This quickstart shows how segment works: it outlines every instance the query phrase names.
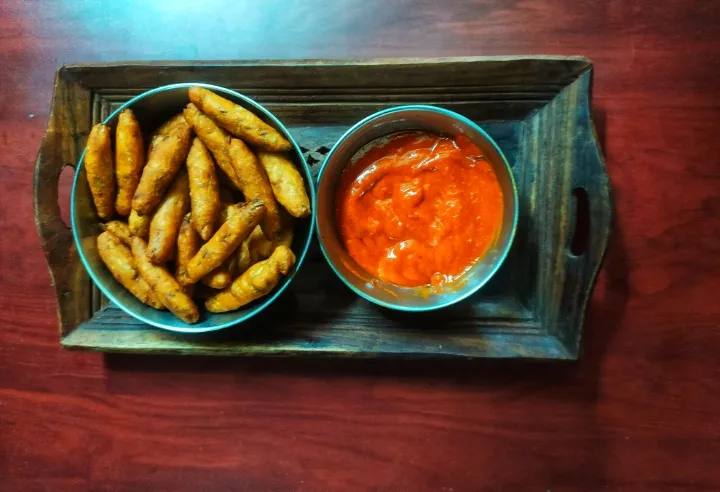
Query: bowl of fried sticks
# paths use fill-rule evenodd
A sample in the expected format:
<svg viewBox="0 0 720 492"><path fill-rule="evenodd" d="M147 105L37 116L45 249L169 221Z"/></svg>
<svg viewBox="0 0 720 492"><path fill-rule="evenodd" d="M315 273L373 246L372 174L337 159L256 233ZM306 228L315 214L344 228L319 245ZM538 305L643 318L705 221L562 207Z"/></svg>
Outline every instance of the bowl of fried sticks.
<svg viewBox="0 0 720 492"><path fill-rule="evenodd" d="M212 85L187 83L159 87L134 97L92 128L76 171L71 197L71 219L74 238L81 260L93 281L109 299L133 317L157 327L180 332L204 332L222 329L248 320L271 304L288 286L306 256L312 236L315 197L310 170L291 134L273 114L250 98L228 89Z"/></svg>

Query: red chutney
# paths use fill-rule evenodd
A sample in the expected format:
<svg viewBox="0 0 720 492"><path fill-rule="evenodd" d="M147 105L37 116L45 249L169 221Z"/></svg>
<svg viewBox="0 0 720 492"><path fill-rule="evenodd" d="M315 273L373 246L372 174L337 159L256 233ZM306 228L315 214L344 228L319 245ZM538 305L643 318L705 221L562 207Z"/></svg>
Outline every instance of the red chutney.
<svg viewBox="0 0 720 492"><path fill-rule="evenodd" d="M484 255L500 230L503 212L503 195L495 173L478 148L466 137L460 136L456 140L420 132L401 132L373 141L358 152L341 176L337 194L337 219L341 238L351 257L369 272L385 281L402 286L413 287L426 285L441 286L455 280Z"/></svg>

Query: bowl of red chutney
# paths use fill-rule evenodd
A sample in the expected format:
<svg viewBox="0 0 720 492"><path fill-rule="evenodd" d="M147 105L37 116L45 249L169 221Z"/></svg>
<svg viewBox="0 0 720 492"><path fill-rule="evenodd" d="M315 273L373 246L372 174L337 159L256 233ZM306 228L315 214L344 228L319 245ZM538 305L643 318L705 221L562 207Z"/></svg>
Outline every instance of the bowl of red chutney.
<svg viewBox="0 0 720 492"><path fill-rule="evenodd" d="M329 152L319 172L316 214L317 233L322 251L331 268L346 285L363 298L387 308L405 311L426 311L446 307L476 294L496 273L509 253L516 232L518 217L518 194L511 167L497 144L480 126L460 114L434 106L412 105L386 109L363 119L347 131Z"/></svg>

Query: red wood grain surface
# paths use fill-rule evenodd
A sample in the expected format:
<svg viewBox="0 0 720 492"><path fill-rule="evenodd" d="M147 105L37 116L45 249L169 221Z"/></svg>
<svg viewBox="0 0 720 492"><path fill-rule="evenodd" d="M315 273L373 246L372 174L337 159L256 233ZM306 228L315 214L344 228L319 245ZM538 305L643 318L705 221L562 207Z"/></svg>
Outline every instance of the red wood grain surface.
<svg viewBox="0 0 720 492"><path fill-rule="evenodd" d="M720 4L711 1L655 0L481 0L474 2L417 0L220 2L142 1L107 2L3 0L0 4L0 448L0 491L185 491L254 490L292 491L351 490L404 491L720 491L720 137ZM112 356L64 352L59 348L53 291L33 221L31 193L33 163L47 121L54 70L63 62L168 59L219 59L489 55L526 53L583 54L595 61L595 111L614 188L617 211L616 227L607 261L590 308L582 361L576 364L454 363L308 360L261 360ZM68 179L60 194L68 197Z"/></svg>

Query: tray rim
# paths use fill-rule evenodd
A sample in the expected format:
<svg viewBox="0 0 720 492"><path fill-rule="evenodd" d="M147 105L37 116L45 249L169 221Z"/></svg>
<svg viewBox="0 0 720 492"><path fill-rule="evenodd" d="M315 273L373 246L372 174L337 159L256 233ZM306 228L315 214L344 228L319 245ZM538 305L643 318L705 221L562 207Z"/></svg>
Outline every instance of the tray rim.
<svg viewBox="0 0 720 492"><path fill-rule="evenodd" d="M59 71L64 69L70 71L78 69L97 68L152 67L161 66L177 67L181 68L190 66L215 67L240 66L244 67L253 66L263 67L268 66L284 66L288 67L307 66L346 66L399 65L463 63L520 61L528 60L535 61L569 61L586 63L588 67L592 66L592 61L584 55L523 54L515 55L466 56L432 57L334 58L276 59L252 59L236 60L230 59L208 60L129 60L82 62L72 62L60 64Z"/></svg>

